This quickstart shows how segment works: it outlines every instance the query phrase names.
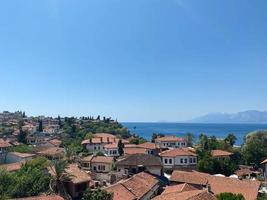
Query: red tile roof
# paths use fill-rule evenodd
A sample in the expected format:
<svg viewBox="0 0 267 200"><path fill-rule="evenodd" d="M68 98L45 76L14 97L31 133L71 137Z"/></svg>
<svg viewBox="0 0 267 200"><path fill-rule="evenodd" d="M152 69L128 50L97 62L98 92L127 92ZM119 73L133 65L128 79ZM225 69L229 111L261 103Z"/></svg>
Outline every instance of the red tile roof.
<svg viewBox="0 0 267 200"><path fill-rule="evenodd" d="M162 194L152 199L155 200L216 200L217 198L212 194L205 190L192 190L194 191L176 192L166 194Z"/></svg>
<svg viewBox="0 0 267 200"><path fill-rule="evenodd" d="M94 163L101 163L112 164L113 160L113 157L100 156L96 156L92 158L91 162Z"/></svg>
<svg viewBox="0 0 267 200"><path fill-rule="evenodd" d="M192 152L187 148L177 148L173 149L164 151L161 153L160 154L161 157L169 157L184 156L197 156L196 154Z"/></svg>
<svg viewBox="0 0 267 200"><path fill-rule="evenodd" d="M75 183L75 184L79 183L88 182L92 180L89 174L88 174L84 171L80 169L79 168L76 164L70 164L66 170L66 172L72 175L71 178L71 182Z"/></svg>
<svg viewBox="0 0 267 200"><path fill-rule="evenodd" d="M208 179L204 176L198 175L197 177L196 174L193 172L188 172L176 170L174 170L170 178L170 181L181 183L195 184L200 185L207 185L208 181Z"/></svg>
<svg viewBox="0 0 267 200"><path fill-rule="evenodd" d="M176 192L182 192L196 190L198 189L189 184L185 183L183 184L181 184L169 186L166 187L162 194L166 194Z"/></svg>
<svg viewBox="0 0 267 200"><path fill-rule="evenodd" d="M155 143L147 142L137 145L137 147L148 149L156 149L157 148Z"/></svg>
<svg viewBox="0 0 267 200"><path fill-rule="evenodd" d="M212 150L211 153L212 156L215 157L220 157L231 156L233 153L222 150Z"/></svg>
<svg viewBox="0 0 267 200"><path fill-rule="evenodd" d="M20 162L15 162L17 163L13 163L0 165L0 169L2 167L3 168L10 172L19 170L22 166L22 163Z"/></svg>
<svg viewBox="0 0 267 200"><path fill-rule="evenodd" d="M0 139L0 148L5 148L13 146L8 142L2 139Z"/></svg>
<svg viewBox="0 0 267 200"><path fill-rule="evenodd" d="M155 139L156 142L184 142L187 140L185 138L181 138L176 136L163 136L165 137L160 137Z"/></svg>
<svg viewBox="0 0 267 200"><path fill-rule="evenodd" d="M241 180L233 178L223 177L214 176L209 174L197 172L190 172L174 171L170 179L171 181L178 182L206 185L209 184L212 192L216 195L221 193L228 192L236 194L242 194L245 198L247 200L254 200L257 198L258 190L260 186L260 181Z"/></svg>
<svg viewBox="0 0 267 200"><path fill-rule="evenodd" d="M124 154L126 155L141 154L147 154L146 150L147 152L147 150L143 148L133 147L126 147L128 148L124 148Z"/></svg>
<svg viewBox="0 0 267 200"><path fill-rule="evenodd" d="M152 188L156 186L159 182L155 177L147 173L143 172L140 173L135 175L125 181L119 182L105 189L109 192L113 192L114 195L113 200L126 200L130 199L131 200L136 199L140 199L146 195Z"/></svg>

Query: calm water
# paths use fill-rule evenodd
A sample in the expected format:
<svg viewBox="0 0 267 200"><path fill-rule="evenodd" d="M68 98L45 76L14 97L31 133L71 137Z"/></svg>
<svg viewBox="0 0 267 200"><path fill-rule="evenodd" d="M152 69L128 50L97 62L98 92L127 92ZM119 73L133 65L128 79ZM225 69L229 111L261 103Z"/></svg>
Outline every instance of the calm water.
<svg viewBox="0 0 267 200"><path fill-rule="evenodd" d="M246 134L252 131L258 130L267 129L267 124L212 124L190 123L138 123L131 122L127 123L121 123L129 129L131 133L135 133L149 140L150 140L153 133L160 133L180 136L184 136L188 132L193 133L197 139L202 132L208 135L213 135L219 138L223 138L229 133L234 133L237 138L237 145L241 145L243 143L243 139Z"/></svg>

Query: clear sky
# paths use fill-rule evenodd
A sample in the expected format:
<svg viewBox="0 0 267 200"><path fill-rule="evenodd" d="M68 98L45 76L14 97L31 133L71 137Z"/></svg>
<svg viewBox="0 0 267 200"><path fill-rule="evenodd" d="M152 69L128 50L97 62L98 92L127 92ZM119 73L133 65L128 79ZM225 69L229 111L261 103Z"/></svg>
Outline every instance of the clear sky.
<svg viewBox="0 0 267 200"><path fill-rule="evenodd" d="M267 110L267 0L114 0L2 0L0 9L0 110L24 110L27 114L60 116L98 115L112 116L120 121L156 121L161 120L176 121L183 120L211 112L236 112L250 109Z"/></svg>

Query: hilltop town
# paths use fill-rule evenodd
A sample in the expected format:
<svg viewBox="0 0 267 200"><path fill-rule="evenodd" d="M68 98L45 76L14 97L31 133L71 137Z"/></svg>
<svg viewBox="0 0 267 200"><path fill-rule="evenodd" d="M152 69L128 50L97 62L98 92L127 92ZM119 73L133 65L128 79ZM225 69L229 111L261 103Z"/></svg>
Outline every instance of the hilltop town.
<svg viewBox="0 0 267 200"><path fill-rule="evenodd" d="M202 200L230 199L261 200L266 199L267 189L267 132L263 131L254 132L246 136L243 147L235 147L235 134L229 134L223 139L219 139L202 134L198 140L190 133L183 137L154 133L150 141L130 132L117 121L108 117L100 117L86 116L78 118L74 117L47 117L43 116L31 117L20 111L13 113L6 111L0 114L0 199L12 199L59 200L63 199L102 200L146 200L150 199L159 200Z"/></svg>

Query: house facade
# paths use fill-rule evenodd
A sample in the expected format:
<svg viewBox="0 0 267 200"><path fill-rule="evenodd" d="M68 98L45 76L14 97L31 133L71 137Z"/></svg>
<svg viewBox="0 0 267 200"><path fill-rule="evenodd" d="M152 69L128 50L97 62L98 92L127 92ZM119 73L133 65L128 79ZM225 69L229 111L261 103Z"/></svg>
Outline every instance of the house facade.
<svg viewBox="0 0 267 200"><path fill-rule="evenodd" d="M93 172L102 173L107 173L111 171L112 167L113 159L112 157L100 156L94 156L91 161L91 169Z"/></svg>
<svg viewBox="0 0 267 200"><path fill-rule="evenodd" d="M163 149L168 148L178 148L187 147L187 142L185 138L182 138L174 136L165 136L163 137L159 137L155 139L155 144L161 148Z"/></svg>
<svg viewBox="0 0 267 200"><path fill-rule="evenodd" d="M160 153L160 156L162 160L164 170L184 169L195 169L197 164L197 155L193 152L192 152L187 148L180 148L178 149L174 149L163 151L164 152Z"/></svg>

